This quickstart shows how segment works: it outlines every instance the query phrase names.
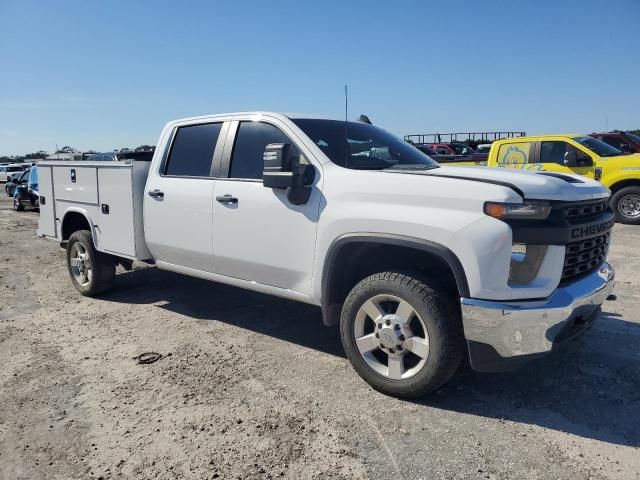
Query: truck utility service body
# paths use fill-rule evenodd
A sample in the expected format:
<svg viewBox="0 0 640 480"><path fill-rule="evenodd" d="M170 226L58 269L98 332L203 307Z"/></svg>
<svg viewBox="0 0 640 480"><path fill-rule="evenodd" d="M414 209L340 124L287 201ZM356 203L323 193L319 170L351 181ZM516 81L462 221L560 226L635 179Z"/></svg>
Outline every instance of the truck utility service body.
<svg viewBox="0 0 640 480"><path fill-rule="evenodd" d="M550 175L503 170L459 167L442 168L415 148L376 127L361 123L253 112L189 118L166 124L151 162L39 162L41 210L39 234L66 243L69 273L74 284L85 296L101 293L112 285L114 264L139 259L169 270L321 306L326 325L340 324L343 346L358 373L376 389L398 396L416 396L436 389L452 375L467 351L476 370L501 370L551 351L557 343L585 331L613 289L613 270L605 261L614 216L607 205L608 191L597 182L571 175Z"/></svg>

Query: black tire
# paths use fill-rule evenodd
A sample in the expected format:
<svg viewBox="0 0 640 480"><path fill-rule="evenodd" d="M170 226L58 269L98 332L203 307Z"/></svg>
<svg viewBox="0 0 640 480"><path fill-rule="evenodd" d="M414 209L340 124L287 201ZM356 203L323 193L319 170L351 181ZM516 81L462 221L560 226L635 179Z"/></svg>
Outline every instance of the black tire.
<svg viewBox="0 0 640 480"><path fill-rule="evenodd" d="M13 202L13 206L15 211L23 211L25 208L19 198L15 197L14 196Z"/></svg>
<svg viewBox="0 0 640 480"><path fill-rule="evenodd" d="M75 287L82 295L91 297L96 296L109 290L112 288L115 276L115 261L113 256L98 251L94 248L92 236L90 232L86 230L81 230L75 232L71 235L67 244L67 264L70 277ZM72 265L72 255L75 255L76 248L75 244L80 244L80 248L86 253L88 266L91 270L91 278L86 277L88 282L82 283L76 278L76 274Z"/></svg>
<svg viewBox="0 0 640 480"><path fill-rule="evenodd" d="M634 198L640 203L640 186L629 186L620 189L613 194L610 201L611 207L615 213L616 221L623 224L640 225L640 215L632 216L628 216L622 211L621 204L625 199Z"/></svg>
<svg viewBox="0 0 640 480"><path fill-rule="evenodd" d="M454 375L465 355L465 345L460 310L451 294L438 287L437 282L420 277L412 273L384 272L369 276L357 284L350 292L343 306L340 325L343 347L350 361L358 374L375 389L390 396L409 398L424 396L436 390L444 384ZM396 380L383 375L374 370L366 361L356 345L355 323L358 312L366 301L373 298L377 295L392 295L408 302L422 319L428 333L429 350L424 366L410 378Z"/></svg>

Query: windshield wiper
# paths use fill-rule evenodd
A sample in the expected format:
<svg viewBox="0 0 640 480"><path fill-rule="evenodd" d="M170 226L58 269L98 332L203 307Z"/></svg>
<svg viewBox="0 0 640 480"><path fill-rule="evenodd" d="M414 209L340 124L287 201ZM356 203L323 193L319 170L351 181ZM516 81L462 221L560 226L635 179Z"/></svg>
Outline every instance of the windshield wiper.
<svg viewBox="0 0 640 480"><path fill-rule="evenodd" d="M395 165L384 169L405 170L428 170L441 167L437 164L413 164L399 165Z"/></svg>

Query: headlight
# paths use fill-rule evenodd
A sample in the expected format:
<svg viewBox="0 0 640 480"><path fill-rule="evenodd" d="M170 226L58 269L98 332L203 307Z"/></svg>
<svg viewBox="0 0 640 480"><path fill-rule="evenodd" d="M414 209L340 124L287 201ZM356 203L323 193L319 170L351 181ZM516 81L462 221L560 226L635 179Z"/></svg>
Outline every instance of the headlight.
<svg viewBox="0 0 640 480"><path fill-rule="evenodd" d="M501 220L520 219L540 220L548 218L551 208L549 204L545 202L537 202L529 201L521 204L511 203L485 202L484 207L485 214Z"/></svg>
<svg viewBox="0 0 640 480"><path fill-rule="evenodd" d="M521 285L526 285L536 278L546 254L547 249L547 245L535 245L513 244L508 285L512 286Z"/></svg>

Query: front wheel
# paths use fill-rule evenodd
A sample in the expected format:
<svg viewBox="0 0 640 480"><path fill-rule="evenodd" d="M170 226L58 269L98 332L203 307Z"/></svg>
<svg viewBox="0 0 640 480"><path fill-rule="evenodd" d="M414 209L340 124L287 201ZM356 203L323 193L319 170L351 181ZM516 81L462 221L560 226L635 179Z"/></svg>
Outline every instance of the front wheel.
<svg viewBox="0 0 640 480"><path fill-rule="evenodd" d="M616 217L616 221L625 224L640 225L640 186L630 186L619 189L611 198L611 205Z"/></svg>
<svg viewBox="0 0 640 480"><path fill-rule="evenodd" d="M25 208L21 201L18 197L14 196L13 202L13 206L15 211L23 211Z"/></svg>
<svg viewBox="0 0 640 480"><path fill-rule="evenodd" d="M98 251L94 247L91 233L86 230L81 230L73 233L69 239L67 246L67 258L68 270L72 281L76 289L84 296L94 296L107 291L112 287L115 275L115 262L113 257Z"/></svg>
<svg viewBox="0 0 640 480"><path fill-rule="evenodd" d="M356 285L349 294L343 307L341 318L341 339L346 353L357 373L375 389L389 395L408 398L422 396L434 391L448 381L458 368L463 358L465 345L459 311L453 299L433 282L408 274L393 272L384 272L367 277Z"/></svg>

